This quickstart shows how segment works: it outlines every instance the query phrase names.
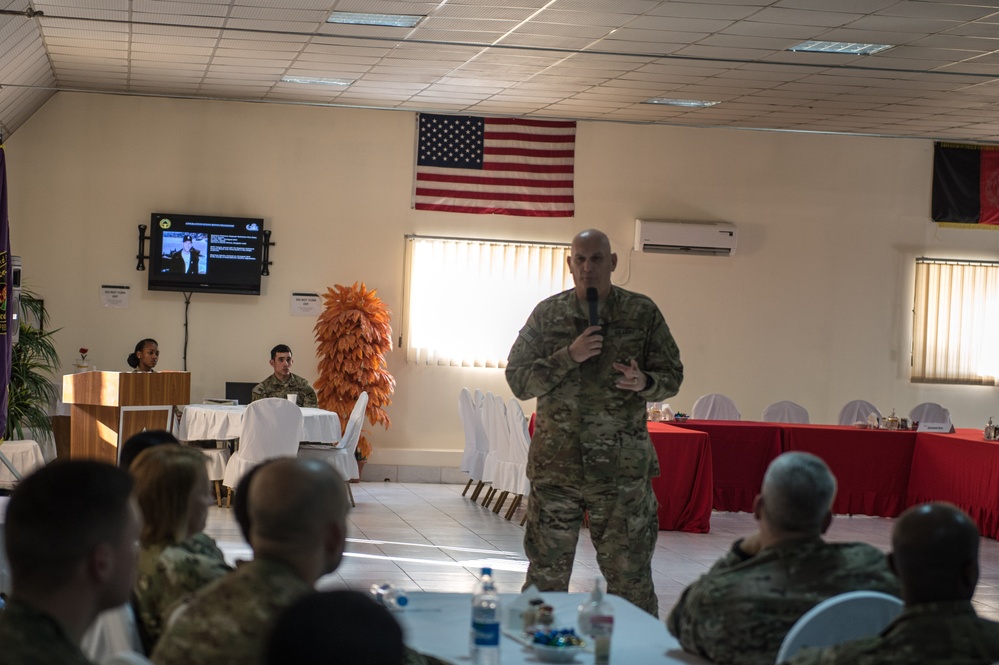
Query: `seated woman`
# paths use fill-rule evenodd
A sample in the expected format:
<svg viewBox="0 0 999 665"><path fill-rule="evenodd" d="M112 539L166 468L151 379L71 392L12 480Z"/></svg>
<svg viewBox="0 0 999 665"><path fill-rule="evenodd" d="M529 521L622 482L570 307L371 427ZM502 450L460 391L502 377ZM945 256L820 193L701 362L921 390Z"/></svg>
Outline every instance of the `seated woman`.
<svg viewBox="0 0 999 665"><path fill-rule="evenodd" d="M158 344L155 339L147 338L140 341L136 344L134 352L127 357L127 362L129 366L133 368L133 372L155 372L155 367L158 362L159 354Z"/></svg>
<svg viewBox="0 0 999 665"><path fill-rule="evenodd" d="M214 541L202 533L207 519L207 507L212 502L209 492L209 483L203 455L199 451L175 445L160 445L145 450L137 456L129 469L135 480L135 494L145 519L140 537L141 548L135 594L137 616L148 634L150 650L161 634L175 604L210 582L221 577L231 570Z"/></svg>

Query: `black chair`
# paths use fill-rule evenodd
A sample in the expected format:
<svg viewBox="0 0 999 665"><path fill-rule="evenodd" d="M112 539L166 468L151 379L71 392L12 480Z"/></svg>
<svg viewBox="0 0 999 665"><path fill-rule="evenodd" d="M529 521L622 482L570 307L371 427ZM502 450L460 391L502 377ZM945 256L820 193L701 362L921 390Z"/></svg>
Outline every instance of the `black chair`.
<svg viewBox="0 0 999 665"><path fill-rule="evenodd" d="M231 399L236 400L237 404L242 405L248 405L252 400L252 389L258 384L250 382L226 382L225 387L225 395L226 399Z"/></svg>

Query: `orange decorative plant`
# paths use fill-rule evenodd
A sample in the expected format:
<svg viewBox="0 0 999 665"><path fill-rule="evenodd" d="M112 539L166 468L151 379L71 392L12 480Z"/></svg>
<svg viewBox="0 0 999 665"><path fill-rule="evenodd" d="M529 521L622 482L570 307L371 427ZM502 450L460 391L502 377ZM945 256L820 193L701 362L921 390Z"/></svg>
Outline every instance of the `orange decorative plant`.
<svg viewBox="0 0 999 665"><path fill-rule="evenodd" d="M319 407L338 413L344 428L351 411L361 392L366 391L369 397L366 415L372 425L380 423L387 428L391 423L383 407L390 405L396 382L386 367L386 354L392 350L392 335L389 311L375 290L367 290L364 284L355 282L352 288L337 284L323 295L325 308L314 328L319 364L319 377L315 384ZM367 459L372 447L362 432L355 455L359 459Z"/></svg>

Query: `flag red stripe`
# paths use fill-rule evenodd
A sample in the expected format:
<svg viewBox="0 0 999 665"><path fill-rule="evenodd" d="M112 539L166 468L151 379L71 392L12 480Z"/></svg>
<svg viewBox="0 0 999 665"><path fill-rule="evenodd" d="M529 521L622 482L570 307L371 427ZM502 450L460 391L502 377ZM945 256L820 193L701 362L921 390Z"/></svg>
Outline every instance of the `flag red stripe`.
<svg viewBox="0 0 999 665"><path fill-rule="evenodd" d="M416 203L414 209L451 212L482 214L502 214L520 216L559 217L572 217L575 213L571 210L550 210L528 209L514 209L494 207L479 207Z"/></svg>
<svg viewBox="0 0 999 665"><path fill-rule="evenodd" d="M506 201L521 201L539 203L573 203L573 195L568 195L517 194L513 193L468 191L464 190L459 191L444 189L435 189L416 187L416 196L451 198L461 198Z"/></svg>
<svg viewBox="0 0 999 665"><path fill-rule="evenodd" d="M486 146L483 150L484 155L512 155L542 158L574 158L574 150L548 150L524 148L506 147L494 147Z"/></svg>
<svg viewBox="0 0 999 665"><path fill-rule="evenodd" d="M421 172L417 174L417 181L449 182L467 184L476 184L498 186L511 186L557 188L573 188L573 180L548 180L530 179L463 176L439 174Z"/></svg>
<svg viewBox="0 0 999 665"><path fill-rule="evenodd" d="M564 129L575 128L577 122L573 121L556 121L542 120L523 118L484 118L484 121L487 126L492 125L515 125Z"/></svg>
<svg viewBox="0 0 999 665"><path fill-rule="evenodd" d="M486 142L493 141L519 141L537 143L575 143L575 134L544 135L512 132L497 132L487 130L484 134L484 138Z"/></svg>
<svg viewBox="0 0 999 665"><path fill-rule="evenodd" d="M523 164L499 162L492 162L488 163L483 163L482 170L489 171L513 171L529 173L573 173L573 165L554 165L532 164Z"/></svg>
<svg viewBox="0 0 999 665"><path fill-rule="evenodd" d="M979 193L980 205L979 224L999 224L999 151L989 150L980 150L980 172Z"/></svg>

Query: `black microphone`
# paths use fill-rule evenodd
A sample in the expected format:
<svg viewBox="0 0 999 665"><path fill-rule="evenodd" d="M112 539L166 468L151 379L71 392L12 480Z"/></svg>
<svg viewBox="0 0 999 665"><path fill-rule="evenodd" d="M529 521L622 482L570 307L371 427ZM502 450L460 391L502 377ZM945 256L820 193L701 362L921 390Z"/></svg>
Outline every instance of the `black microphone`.
<svg viewBox="0 0 999 665"><path fill-rule="evenodd" d="M586 299L588 304L589 318L589 326L598 326L598 290L594 287L589 287L586 291Z"/></svg>

